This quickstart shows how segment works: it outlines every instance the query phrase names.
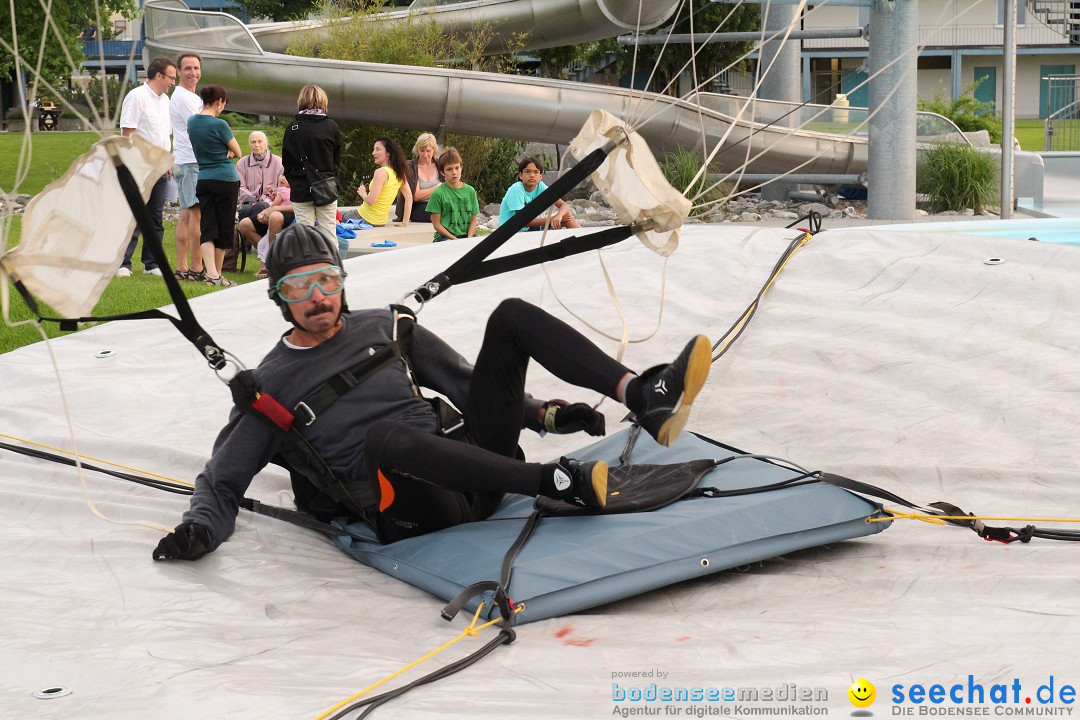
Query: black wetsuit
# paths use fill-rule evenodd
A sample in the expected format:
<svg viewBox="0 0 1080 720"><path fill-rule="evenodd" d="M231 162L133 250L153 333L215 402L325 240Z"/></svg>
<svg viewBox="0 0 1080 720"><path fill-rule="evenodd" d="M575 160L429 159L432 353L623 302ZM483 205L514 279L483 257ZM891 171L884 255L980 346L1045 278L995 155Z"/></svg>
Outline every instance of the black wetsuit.
<svg viewBox="0 0 1080 720"><path fill-rule="evenodd" d="M382 541L390 541L488 517L504 492L537 495L542 466L515 459L521 427L540 429L539 415L542 403L524 393L526 371L530 357L566 382L611 396L627 369L564 323L522 300L505 300L490 317L475 368L436 335L417 324L411 341L410 365L419 384L444 395L464 411L475 446L439 436L435 414L428 402L416 396L404 365L401 361L375 374L339 398L302 433L344 483L363 483L374 490L377 505L367 508ZM323 481L293 448L273 434L260 419L235 409L215 442L213 456L197 479L191 506L182 519L209 527L215 548L232 533L239 502L255 474L280 452L292 468L326 491ZM259 365L258 374L263 388L289 409L332 376L356 364L358 358L391 343L392 319L388 310L364 310L343 315L341 331L315 348L297 349L280 342Z"/></svg>

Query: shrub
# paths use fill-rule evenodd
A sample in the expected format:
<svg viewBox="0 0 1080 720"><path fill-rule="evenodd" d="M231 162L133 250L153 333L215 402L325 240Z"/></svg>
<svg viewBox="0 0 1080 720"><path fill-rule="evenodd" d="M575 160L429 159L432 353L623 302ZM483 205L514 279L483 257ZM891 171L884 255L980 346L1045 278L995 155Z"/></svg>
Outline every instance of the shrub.
<svg viewBox="0 0 1080 720"><path fill-rule="evenodd" d="M677 190L681 191L686 197L691 199L694 205L690 212L691 216L709 214L722 208L722 203L731 187L724 184L712 188L713 183L704 175L691 185L693 179L702 166L702 158L700 154L681 148L675 152L667 154L661 164L661 168L668 182Z"/></svg>
<svg viewBox="0 0 1080 720"><path fill-rule="evenodd" d="M930 212L959 211L970 208L979 213L998 203L998 166L995 156L964 144L946 144L942 143L931 147L923 152L922 162L917 169L917 191L929 197Z"/></svg>
<svg viewBox="0 0 1080 720"><path fill-rule="evenodd" d="M517 158L525 148L526 142L501 139L461 135L448 135L443 145L456 147L463 157L464 171L464 180L475 188L481 205L500 202L507 188L518 180Z"/></svg>
<svg viewBox="0 0 1080 720"><path fill-rule="evenodd" d="M937 92L932 100L919 100L917 104L920 111L936 113L950 119L964 132L972 132L980 130L988 130L991 142L1000 144L1002 133L1001 119L995 116L993 103L977 101L974 97L974 92L985 78L981 78L964 88L963 93L955 99L946 99L944 91Z"/></svg>
<svg viewBox="0 0 1080 720"><path fill-rule="evenodd" d="M377 2L362 12L353 12L355 8L324 1L319 7L325 16L335 20L328 25L326 36L305 35L289 46L288 52L294 55L391 64L433 67L437 66L506 72L516 69L514 51L524 45L524 38L511 39L509 51L500 55L487 55L486 50L496 39L495 24L479 23L468 35L461 37L443 31L434 20L413 12L405 22L381 23L372 16L383 8ZM456 146L463 156L466 182L474 186L482 204L499 200L507 187L517 179L515 159L525 145L521 142L494 138L449 135L442 144ZM372 145L378 136L391 136L409 154L419 132L397 128L339 123L343 134L343 152L339 176L344 204L356 203L355 189L362 182L369 183L376 168L371 158Z"/></svg>
<svg viewBox="0 0 1080 720"><path fill-rule="evenodd" d="M112 119L119 116L119 111L124 95L137 85L124 83L114 75L107 78L92 78L85 80L74 80L71 87L58 87L59 94L74 107L85 114L90 121L95 121L91 109L95 109L108 128Z"/></svg>

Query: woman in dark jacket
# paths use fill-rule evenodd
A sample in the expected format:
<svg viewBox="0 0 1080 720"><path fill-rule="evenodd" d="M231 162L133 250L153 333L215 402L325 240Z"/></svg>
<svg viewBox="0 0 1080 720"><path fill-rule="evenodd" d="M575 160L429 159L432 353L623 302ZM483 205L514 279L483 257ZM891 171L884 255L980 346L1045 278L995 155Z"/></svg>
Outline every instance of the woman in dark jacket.
<svg viewBox="0 0 1080 720"><path fill-rule="evenodd" d="M301 90L297 101L298 113L294 121L285 131L282 147L284 173L292 189L293 210L298 224L317 226L327 238L336 243L337 205L336 199L328 204L316 205L312 190L312 183L325 178L337 178L342 146L341 134L336 123L327 116L328 98L324 90L317 85L305 85Z"/></svg>

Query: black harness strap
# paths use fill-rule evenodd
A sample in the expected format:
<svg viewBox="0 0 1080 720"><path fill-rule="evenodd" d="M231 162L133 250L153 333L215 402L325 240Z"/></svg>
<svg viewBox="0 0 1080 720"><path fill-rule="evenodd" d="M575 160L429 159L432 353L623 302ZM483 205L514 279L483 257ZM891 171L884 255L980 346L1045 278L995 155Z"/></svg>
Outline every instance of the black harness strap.
<svg viewBox="0 0 1080 720"><path fill-rule="evenodd" d="M458 279L458 284L481 279L546 262L553 261L592 250L596 250L619 242L642 230L642 226L618 226L585 236L572 236L555 243L531 250L486 261L464 276Z"/></svg>
<svg viewBox="0 0 1080 720"><path fill-rule="evenodd" d="M593 151L520 210L446 270L413 291L411 295L423 304L453 285L489 276L496 272L483 272L479 269L486 264L485 259L518 232L599 167L618 144L613 141ZM519 262L510 259L518 256L510 256L500 260L506 267L498 272L524 267L544 261L545 257L534 256L529 262ZM612 233L605 244L618 242L641 228L636 228L617 238ZM565 254L572 254L595 248L583 247L579 250L571 251ZM562 243L573 239L569 238Z"/></svg>
<svg viewBox="0 0 1080 720"><path fill-rule="evenodd" d="M228 382L235 404L241 410L258 418L276 435L298 452L303 459L322 479L334 500L344 505L364 519L369 520L371 508L377 505L377 499L369 486L357 484L351 492L333 472L322 457L296 427L294 415L268 394L262 391L255 370L244 370L238 373Z"/></svg>
<svg viewBox="0 0 1080 720"><path fill-rule="evenodd" d="M338 526L321 522L305 513L265 503L245 497L240 503L240 507L255 513L287 522L304 528L313 530L331 536L343 536L359 541L369 543L377 542Z"/></svg>
<svg viewBox="0 0 1080 720"><path fill-rule="evenodd" d="M331 406L343 395L376 373L400 359L404 360L410 351L414 322L412 316L397 316L396 320L397 336L396 341L376 351L352 367L334 376L321 386L309 394L293 408L294 417L305 426L311 425L321 413Z"/></svg>
<svg viewBox="0 0 1080 720"><path fill-rule="evenodd" d="M479 581L465 588L442 609L441 616L451 622L469 599L487 592L492 592L494 600L500 610L504 628L511 628L515 621L514 602L509 594L514 562L532 535L538 523L544 515L543 510L537 508L529 517L520 531L518 536L505 554L502 563L499 581Z"/></svg>
<svg viewBox="0 0 1080 720"><path fill-rule="evenodd" d="M335 501L358 513L361 518L370 522L372 509L378 505L378 499L371 488L357 483L348 489L297 427L309 427L320 415L343 395L399 359L404 360L410 350L415 318L395 311L391 344L379 349L350 368L337 374L302 400L290 411L262 389L255 370L239 371L229 383L235 405L243 411L252 414L265 424L280 438L300 454L304 461L317 472Z"/></svg>

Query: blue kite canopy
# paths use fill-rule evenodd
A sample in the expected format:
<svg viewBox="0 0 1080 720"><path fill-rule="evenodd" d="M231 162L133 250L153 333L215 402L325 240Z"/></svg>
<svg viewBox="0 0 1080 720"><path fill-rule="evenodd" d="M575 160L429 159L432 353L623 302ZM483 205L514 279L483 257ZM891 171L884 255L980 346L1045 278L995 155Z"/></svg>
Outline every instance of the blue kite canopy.
<svg viewBox="0 0 1080 720"><path fill-rule="evenodd" d="M867 518L879 513L881 507L841 488L819 482L739 496L686 498L651 512L542 518L516 559L508 595L527 606L516 618L519 624L568 614L682 581L803 549L879 532L890 523L866 523ZM533 498L511 494L491 518L383 546L339 536L335 541L358 561L449 601L475 582L499 580L503 558L533 511ZM691 433L684 433L672 448L662 447L642 432L626 461L637 464L668 464L703 458L736 458L708 472L698 485L725 490L763 486L791 479L799 473ZM570 455L583 460L602 459L617 465L630 435L626 429ZM357 522L347 529L375 538L366 525ZM465 606L475 610L479 597Z"/></svg>

